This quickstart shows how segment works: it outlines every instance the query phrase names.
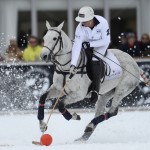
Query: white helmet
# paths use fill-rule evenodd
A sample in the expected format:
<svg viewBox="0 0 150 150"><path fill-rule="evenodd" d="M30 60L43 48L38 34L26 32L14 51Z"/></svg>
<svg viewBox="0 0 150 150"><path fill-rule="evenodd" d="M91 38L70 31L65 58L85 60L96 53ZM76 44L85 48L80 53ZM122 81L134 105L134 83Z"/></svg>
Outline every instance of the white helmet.
<svg viewBox="0 0 150 150"><path fill-rule="evenodd" d="M94 11L91 7L87 6L82 7L79 11L78 14L78 16L74 19L78 22L85 22L93 19L94 17Z"/></svg>

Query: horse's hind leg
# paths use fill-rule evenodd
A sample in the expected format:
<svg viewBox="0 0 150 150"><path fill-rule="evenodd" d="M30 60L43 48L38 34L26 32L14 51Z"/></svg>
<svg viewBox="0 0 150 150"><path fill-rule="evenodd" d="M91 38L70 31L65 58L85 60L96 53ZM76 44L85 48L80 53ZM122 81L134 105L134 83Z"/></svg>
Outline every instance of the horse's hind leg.
<svg viewBox="0 0 150 150"><path fill-rule="evenodd" d="M110 99L111 100L113 98L115 91L115 89L112 89L112 90L101 96L100 97L98 101L97 102L96 106L95 117L99 117L97 116L104 114L106 105Z"/></svg>
<svg viewBox="0 0 150 150"><path fill-rule="evenodd" d="M111 114L116 113L114 112L118 109L119 105L124 97L131 93L135 88L138 84L139 81L136 79L132 77L130 79L128 75L127 77L124 78L116 88L115 93L113 98L111 107L110 108L109 113Z"/></svg>
<svg viewBox="0 0 150 150"><path fill-rule="evenodd" d="M97 101L96 108L95 118L91 120L91 122L87 125L85 130L84 133L81 138L80 138L75 141L84 141L88 140L90 136L91 136L95 129L98 123L102 122L102 121L106 120L106 115L104 114L105 110L105 107L107 103L113 96L115 92L115 89L114 89L110 91L104 95L100 96L99 100Z"/></svg>
<svg viewBox="0 0 150 150"><path fill-rule="evenodd" d="M103 110L101 111L97 109L96 113L96 117L93 119L89 125L93 127L93 129L96 125L105 120L109 119L109 118L117 115L118 113L118 108L120 103L123 98L133 91L138 83L138 82L139 81L134 78L130 78L130 81L128 76L126 76L126 77L122 79L120 83L115 89L112 93L114 95L109 95L112 96L111 98L113 97L111 106L108 112L107 111L105 114ZM101 106L101 104L99 104L100 107L104 107L102 108L104 109L106 105L106 103L104 103L104 106ZM104 96L105 102L107 102L108 100L106 96L106 100ZM92 128L87 128L87 131L91 130ZM109 94L108 92L106 95Z"/></svg>

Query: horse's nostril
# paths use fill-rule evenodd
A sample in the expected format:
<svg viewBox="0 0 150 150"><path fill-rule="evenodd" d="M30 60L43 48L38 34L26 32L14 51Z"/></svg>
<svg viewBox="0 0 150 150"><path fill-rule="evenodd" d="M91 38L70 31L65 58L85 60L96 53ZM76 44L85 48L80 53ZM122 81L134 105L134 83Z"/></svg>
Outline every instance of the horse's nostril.
<svg viewBox="0 0 150 150"><path fill-rule="evenodd" d="M43 60L47 60L47 55L44 55L43 58Z"/></svg>

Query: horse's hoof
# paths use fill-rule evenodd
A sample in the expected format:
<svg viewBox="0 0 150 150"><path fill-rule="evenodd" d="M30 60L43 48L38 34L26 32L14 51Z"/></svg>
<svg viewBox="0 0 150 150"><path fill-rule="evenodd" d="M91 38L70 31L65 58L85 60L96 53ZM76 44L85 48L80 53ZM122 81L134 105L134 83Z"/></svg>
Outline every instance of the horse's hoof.
<svg viewBox="0 0 150 150"><path fill-rule="evenodd" d="M83 133L82 137L79 138L74 141L77 142L86 142L90 137L93 132L93 131L89 132L84 132L84 135Z"/></svg>
<svg viewBox="0 0 150 150"><path fill-rule="evenodd" d="M78 114L74 113L72 115L72 119L75 120L81 120L81 118Z"/></svg>
<svg viewBox="0 0 150 150"><path fill-rule="evenodd" d="M82 138L79 138L75 140L73 141L77 143L85 142L88 140L86 139L85 139L81 137Z"/></svg>

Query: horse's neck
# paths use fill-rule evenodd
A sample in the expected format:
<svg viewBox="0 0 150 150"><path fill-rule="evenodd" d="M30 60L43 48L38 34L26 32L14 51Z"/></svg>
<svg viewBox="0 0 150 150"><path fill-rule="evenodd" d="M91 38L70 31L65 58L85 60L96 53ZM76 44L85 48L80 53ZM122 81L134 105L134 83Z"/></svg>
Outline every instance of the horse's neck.
<svg viewBox="0 0 150 150"><path fill-rule="evenodd" d="M57 66L61 68L59 69L65 70L69 70L71 63L70 65L72 54L72 42L68 36L62 31L63 48L61 51L61 52L62 53L58 54L62 56L58 56L57 59L57 61L61 64L67 64L64 66ZM78 61L77 66L80 67L83 65L84 65L85 61L83 58L85 56L83 56L84 54L82 53L82 57L80 54ZM67 54L65 55L62 54ZM67 63L68 62L70 63Z"/></svg>
<svg viewBox="0 0 150 150"><path fill-rule="evenodd" d="M72 53L71 52L72 46L72 42L68 36L63 32L65 31L62 31L62 36L63 48L59 54L60 56L57 57L57 61L61 64L64 65L62 64L67 64L63 66L59 66L57 67L61 67L62 70L69 70L70 66L71 55ZM70 63L67 63L68 62Z"/></svg>

